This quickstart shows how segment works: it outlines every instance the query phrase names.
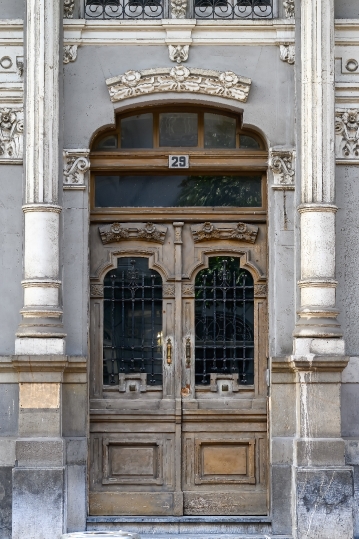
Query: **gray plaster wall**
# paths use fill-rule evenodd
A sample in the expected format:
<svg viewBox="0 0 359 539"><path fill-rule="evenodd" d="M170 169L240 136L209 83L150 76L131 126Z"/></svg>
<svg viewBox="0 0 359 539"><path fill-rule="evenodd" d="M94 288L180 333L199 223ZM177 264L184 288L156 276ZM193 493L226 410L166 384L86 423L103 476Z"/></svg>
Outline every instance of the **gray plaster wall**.
<svg viewBox="0 0 359 539"><path fill-rule="evenodd" d="M25 10L25 0L0 0L0 19L20 19L24 18Z"/></svg>
<svg viewBox="0 0 359 539"><path fill-rule="evenodd" d="M335 0L335 17L344 19L355 18L359 18L359 4L357 0Z"/></svg>
<svg viewBox="0 0 359 539"><path fill-rule="evenodd" d="M19 312L22 307L23 294L21 285L22 275L22 244L23 222L22 201L22 184L23 168L18 165L0 165L0 228L1 232L0 237L0 313L0 355L14 354L15 334L21 319Z"/></svg>
<svg viewBox="0 0 359 539"><path fill-rule="evenodd" d="M248 102L244 104L217 97L187 95L171 93L130 99L115 105L111 103L105 80L133 69L138 70L159 67L173 67L174 63L169 60L167 45L141 46L84 46L79 48L76 62L64 65L64 148L88 148L94 133L104 126L114 125L115 112L145 104L187 102L208 103L238 111L243 110L245 125L257 127L265 136L269 146L294 146L294 67L280 60L278 46L239 47L223 46L215 47L191 46L187 66L223 71L232 70L238 74L252 79L252 86ZM290 353L294 320L294 267L293 256L294 234L294 197L289 194L284 207L282 193L275 194L269 186L268 193L270 210L269 237L269 267L280 269L275 278L270 276L270 320L272 337L270 354L275 355ZM86 200L73 192L64 192L64 231L64 320L67 333L68 353L75 354L86 353L86 341L84 331L87 312L87 305L84 299L87 295L88 278L85 269L85 252L79 249L78 237L86 238L85 225Z"/></svg>

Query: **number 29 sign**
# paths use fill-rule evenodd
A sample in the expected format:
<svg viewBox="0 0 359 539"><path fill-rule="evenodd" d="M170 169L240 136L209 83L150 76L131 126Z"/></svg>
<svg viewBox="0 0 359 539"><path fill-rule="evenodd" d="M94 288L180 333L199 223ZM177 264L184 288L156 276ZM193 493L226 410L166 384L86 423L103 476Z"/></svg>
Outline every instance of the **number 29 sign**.
<svg viewBox="0 0 359 539"><path fill-rule="evenodd" d="M169 155L169 168L180 169L190 168L189 167L189 155Z"/></svg>

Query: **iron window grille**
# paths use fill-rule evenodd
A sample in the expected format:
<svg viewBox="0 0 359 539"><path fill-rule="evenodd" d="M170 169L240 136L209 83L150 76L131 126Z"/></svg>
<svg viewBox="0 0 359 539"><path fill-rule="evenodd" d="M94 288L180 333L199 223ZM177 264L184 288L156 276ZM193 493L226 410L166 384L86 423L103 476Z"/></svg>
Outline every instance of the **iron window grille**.
<svg viewBox="0 0 359 539"><path fill-rule="evenodd" d="M86 19L160 19L170 17L170 0L84 0L84 14ZM190 0L186 15L190 18L203 19L272 19L274 10L273 4L274 0Z"/></svg>
<svg viewBox="0 0 359 539"><path fill-rule="evenodd" d="M230 257L212 257L208 269L201 270L196 278L195 285L195 373L196 385L209 385L211 373L237 375L239 384L251 386L254 382L254 288L253 279L249 272L240 268L238 260Z"/></svg>

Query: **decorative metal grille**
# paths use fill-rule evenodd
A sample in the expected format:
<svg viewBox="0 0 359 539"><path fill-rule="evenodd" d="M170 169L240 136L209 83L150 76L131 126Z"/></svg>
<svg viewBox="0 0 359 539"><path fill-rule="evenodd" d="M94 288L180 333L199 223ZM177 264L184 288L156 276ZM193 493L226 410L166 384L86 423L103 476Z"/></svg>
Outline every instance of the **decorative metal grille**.
<svg viewBox="0 0 359 539"><path fill-rule="evenodd" d="M273 0L194 0L194 10L195 18L202 19L258 19L265 18L269 19L273 18Z"/></svg>
<svg viewBox="0 0 359 539"><path fill-rule="evenodd" d="M254 292L253 279L249 272L239 268L239 260L231 257L212 257L210 261L209 268L201 271L197 276L195 284L195 370L196 384L210 384L210 373L233 374L238 373L238 384L254 384Z"/></svg>
<svg viewBox="0 0 359 539"><path fill-rule="evenodd" d="M119 384L119 373L147 373L147 384L152 385L162 385L162 278L156 271L148 269L148 260L141 258L119 258L117 269L109 271L104 280L104 336L103 347L104 369L103 376L105 385Z"/></svg>
<svg viewBox="0 0 359 539"><path fill-rule="evenodd" d="M165 0L85 0L85 18L90 19L147 19L156 18L160 19L166 17L165 8Z"/></svg>

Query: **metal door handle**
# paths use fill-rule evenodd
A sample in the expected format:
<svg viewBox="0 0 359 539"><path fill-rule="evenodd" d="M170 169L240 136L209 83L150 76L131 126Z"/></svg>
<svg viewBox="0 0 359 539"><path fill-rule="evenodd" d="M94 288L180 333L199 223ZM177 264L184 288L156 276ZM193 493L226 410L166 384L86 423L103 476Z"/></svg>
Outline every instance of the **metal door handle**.
<svg viewBox="0 0 359 539"><path fill-rule="evenodd" d="M186 368L189 368L191 364L191 340L192 339L188 338L186 340L185 352L186 360Z"/></svg>
<svg viewBox="0 0 359 539"><path fill-rule="evenodd" d="M167 364L170 365L172 364L172 343L170 338L167 339L166 352Z"/></svg>

